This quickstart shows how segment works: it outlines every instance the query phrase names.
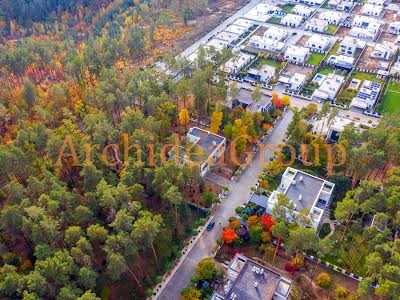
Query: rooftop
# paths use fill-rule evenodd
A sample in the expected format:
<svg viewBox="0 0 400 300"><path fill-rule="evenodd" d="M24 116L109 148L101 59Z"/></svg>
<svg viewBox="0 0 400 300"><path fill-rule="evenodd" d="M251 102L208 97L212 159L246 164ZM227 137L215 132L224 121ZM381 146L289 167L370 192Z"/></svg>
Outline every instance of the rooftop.
<svg viewBox="0 0 400 300"><path fill-rule="evenodd" d="M286 51L285 54L293 56L305 56L310 52L309 48L296 46L292 45L288 46Z"/></svg>
<svg viewBox="0 0 400 300"><path fill-rule="evenodd" d="M188 136L190 139L190 141L194 143L200 147L210 156L217 146L224 142L225 138L219 135L218 135L197 127L193 127L189 129Z"/></svg>
<svg viewBox="0 0 400 300"><path fill-rule="evenodd" d="M298 212L305 208L311 209L325 181L321 179L308 174L301 171L295 170L298 172L293 172L293 176L291 180L287 182L283 185L281 184L277 191L285 194L295 205L296 209Z"/></svg>
<svg viewBox="0 0 400 300"><path fill-rule="evenodd" d="M223 291L215 293L214 294L212 299L261 300L284 299L288 299L292 281L284 277L274 271L269 269L242 255L236 254L231 263L228 270L228 282Z"/></svg>

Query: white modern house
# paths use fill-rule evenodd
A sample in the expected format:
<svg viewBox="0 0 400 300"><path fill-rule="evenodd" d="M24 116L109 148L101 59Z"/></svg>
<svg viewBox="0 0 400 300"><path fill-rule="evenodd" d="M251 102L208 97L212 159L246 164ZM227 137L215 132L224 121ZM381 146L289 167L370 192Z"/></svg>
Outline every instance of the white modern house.
<svg viewBox="0 0 400 300"><path fill-rule="evenodd" d="M318 17L320 19L327 21L329 24L338 25L344 20L344 14L340 12L328 10L321 12Z"/></svg>
<svg viewBox="0 0 400 300"><path fill-rule="evenodd" d="M281 52L285 46L285 43L281 42L277 42L271 39L255 35L254 35L249 39L249 43L248 46L252 48L260 49L268 51L277 52Z"/></svg>
<svg viewBox="0 0 400 300"><path fill-rule="evenodd" d="M248 54L246 53L240 52L226 62L228 63L226 63L223 67L225 72L229 74L237 74L242 69L250 64L255 57L256 56Z"/></svg>
<svg viewBox="0 0 400 300"><path fill-rule="evenodd" d="M278 203L278 195L282 194L286 196L294 206L294 212L295 217L302 211L306 209L309 210L310 227L318 230L324 220L324 213L329 208L335 184L320 178L290 167L288 167L282 176L281 182L277 190L274 191L268 199L266 211L268 214L272 214L274 206ZM288 211L289 223L296 221L291 218Z"/></svg>
<svg viewBox="0 0 400 300"><path fill-rule="evenodd" d="M263 83L267 83L274 78L275 78L276 72L276 68L265 64L260 69L252 68L248 70L247 74Z"/></svg>
<svg viewBox="0 0 400 300"><path fill-rule="evenodd" d="M321 101L331 100L335 99L339 92L345 80L345 77L337 74L332 74L332 73L328 75L324 78L324 79L320 85L314 92L312 96L313 101L314 100Z"/></svg>
<svg viewBox="0 0 400 300"><path fill-rule="evenodd" d="M310 49L308 48L291 45L287 47L284 58L287 60L292 62L303 63L307 60L310 52Z"/></svg>
<svg viewBox="0 0 400 300"><path fill-rule="evenodd" d="M391 23L390 23L388 28L388 32L392 34L397 35L400 33L400 21L395 21Z"/></svg>
<svg viewBox="0 0 400 300"><path fill-rule="evenodd" d="M277 6L273 5L263 4L265 3L259 3L249 11L245 13L243 17L246 19L262 22L266 22L267 20L271 18L273 12L276 11L280 10Z"/></svg>
<svg viewBox="0 0 400 300"><path fill-rule="evenodd" d="M355 38L349 37L351 36L346 36L342 41L339 46L338 51L340 53L349 56L353 56L357 50L362 50L366 46L366 42Z"/></svg>
<svg viewBox="0 0 400 300"><path fill-rule="evenodd" d="M189 128L187 135L187 140L193 145L191 149L181 147L181 151L179 159L187 163L196 163L200 165L200 172L203 177L210 169L213 164L217 164L220 158L224 152L226 147L226 139L222 136L212 133L209 131L196 127ZM176 152L174 147L170 152L171 153ZM197 150L193 153L193 149ZM200 155L200 150L202 155ZM191 152L188 151L192 150Z"/></svg>
<svg viewBox="0 0 400 300"><path fill-rule="evenodd" d="M370 16L374 16L376 17L381 15L384 9L384 7L379 5L375 5L367 3L368 4L363 5L361 12L366 15Z"/></svg>
<svg viewBox="0 0 400 300"><path fill-rule="evenodd" d="M335 56L337 55L331 55L328 60L328 63L335 65L337 67L345 69L352 69L354 65L354 61L355 61L354 57L349 56L345 55L341 55Z"/></svg>
<svg viewBox="0 0 400 300"><path fill-rule="evenodd" d="M306 47L310 48L311 51L318 52L327 50L330 47L331 43L331 38L329 37L316 34L313 34L308 40L306 43Z"/></svg>
<svg viewBox="0 0 400 300"><path fill-rule="evenodd" d="M307 76L304 74L299 73L295 73L289 80L287 86L289 90L296 91L300 90L302 88L306 81Z"/></svg>
<svg viewBox="0 0 400 300"><path fill-rule="evenodd" d="M288 31L285 29L280 27L274 26L272 26L266 30L263 35L264 38L272 39L273 41L278 42L285 40L288 36Z"/></svg>
<svg viewBox="0 0 400 300"><path fill-rule="evenodd" d="M247 31L247 28L245 27L233 24L229 25L225 30L225 31L230 32L236 34L240 36L241 35Z"/></svg>
<svg viewBox="0 0 400 300"><path fill-rule="evenodd" d="M322 33L326 31L329 25L327 21L317 18L313 18L307 22L306 27L305 29L311 31L316 32L320 32Z"/></svg>
<svg viewBox="0 0 400 300"><path fill-rule="evenodd" d="M283 25L290 27L298 27L302 24L303 20L303 17L299 15L293 14L286 14L281 20L280 24Z"/></svg>
<svg viewBox="0 0 400 300"><path fill-rule="evenodd" d="M315 122L313 126L313 134L320 134L326 137L327 142L338 142L340 137L340 133L344 130L347 125L353 124L357 127L371 127L371 125L366 123L362 123L358 120L353 119L341 116L336 116L330 124L327 119L328 118L323 118Z"/></svg>
<svg viewBox="0 0 400 300"><path fill-rule="evenodd" d="M353 1L341 0L329 0L328 5L329 8L331 9L335 9L335 10L348 12L353 8L354 4L354 2Z"/></svg>
<svg viewBox="0 0 400 300"><path fill-rule="evenodd" d="M368 0L367 3L368 4L374 5L385 6L387 4L387 0Z"/></svg>
<svg viewBox="0 0 400 300"><path fill-rule="evenodd" d="M376 103L377 100L381 89L381 84L377 82L373 82L368 80L364 80L360 89L358 92L356 97L351 101L350 106L351 107L362 109L364 110L373 108Z"/></svg>
<svg viewBox="0 0 400 300"><path fill-rule="evenodd" d="M390 60L392 57L396 52L398 48L395 44L387 41L382 42L384 43L379 44L375 44L374 50L373 51L371 55L374 58L386 60Z"/></svg>
<svg viewBox="0 0 400 300"><path fill-rule="evenodd" d="M370 40L374 40L380 31L383 24L383 22L375 18L371 17L356 15L355 16L352 22L352 27L349 33L349 35Z"/></svg>
<svg viewBox="0 0 400 300"><path fill-rule="evenodd" d="M316 10L312 8L301 4L296 4L298 5L295 5L292 11L292 12L305 18L307 18Z"/></svg>
<svg viewBox="0 0 400 300"><path fill-rule="evenodd" d="M241 26L242 27L246 28L246 30L249 30L254 24L254 22L250 20L242 18L237 19L234 23L233 21L233 25Z"/></svg>
<svg viewBox="0 0 400 300"><path fill-rule="evenodd" d="M225 31L223 31L217 35L216 36L217 39L226 41L229 45L230 44L234 42L239 39L239 35L238 34Z"/></svg>
<svg viewBox="0 0 400 300"><path fill-rule="evenodd" d="M371 41L374 40L377 35L377 32L372 31L366 28L357 27L353 27L349 32L349 36L357 38L359 38Z"/></svg>
<svg viewBox="0 0 400 300"><path fill-rule="evenodd" d="M297 2L308 5L320 6L325 1L323 0L298 0Z"/></svg>

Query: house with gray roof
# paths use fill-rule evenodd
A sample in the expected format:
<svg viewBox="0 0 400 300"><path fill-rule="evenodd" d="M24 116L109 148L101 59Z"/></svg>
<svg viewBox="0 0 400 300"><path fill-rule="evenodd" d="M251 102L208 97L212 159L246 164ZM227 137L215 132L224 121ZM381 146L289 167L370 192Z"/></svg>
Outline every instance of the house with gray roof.
<svg viewBox="0 0 400 300"><path fill-rule="evenodd" d="M293 168L288 167L285 171L282 177L281 182L277 190L272 193L268 200L268 204L266 209L266 213L271 214L274 207L277 203L278 195L283 194L293 203L295 215L299 214L302 210L307 209L309 210L309 217L312 225L310 226L318 230L322 224L324 212L329 208L334 187L334 183L328 181Z"/></svg>
<svg viewBox="0 0 400 300"><path fill-rule="evenodd" d="M236 254L230 263L227 272L226 280L223 288L217 289L210 298L210 300L270 300L274 299L279 300L285 300L289 298L292 282L291 280L276 272L260 264L241 254Z"/></svg>

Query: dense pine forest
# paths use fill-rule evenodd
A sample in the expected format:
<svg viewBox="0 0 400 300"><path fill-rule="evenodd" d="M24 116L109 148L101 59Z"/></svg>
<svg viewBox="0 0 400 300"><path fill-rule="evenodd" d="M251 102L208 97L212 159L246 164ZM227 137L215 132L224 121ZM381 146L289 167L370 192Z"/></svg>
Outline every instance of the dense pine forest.
<svg viewBox="0 0 400 300"><path fill-rule="evenodd" d="M212 109L227 94L224 84L210 85L213 78L210 65L205 63L188 79L176 84L151 66L161 56L178 70L186 65L186 61L176 61L169 53L175 44L190 28L186 26L187 20L201 18L207 5L203 1L20 1L0 1L0 213L0 251L1 257L0 298L16 299L96 299L100 297L114 299L141 299L152 294L151 288L172 265L173 260L181 255L184 240L196 232L195 228L204 222L205 213L184 201L186 195L206 195L210 204L214 197L206 188L197 168L186 166L162 166L160 157L161 145L173 141L173 132L183 132L191 116L206 119ZM141 156L142 164L137 164L137 151L133 149L118 154L111 145L124 149L123 133L128 137L127 143L143 145ZM214 53L218 65L230 57L228 52L224 55ZM153 145L155 156L150 164L146 145ZM64 144L66 154L76 153L79 163L72 154L57 158Z"/></svg>

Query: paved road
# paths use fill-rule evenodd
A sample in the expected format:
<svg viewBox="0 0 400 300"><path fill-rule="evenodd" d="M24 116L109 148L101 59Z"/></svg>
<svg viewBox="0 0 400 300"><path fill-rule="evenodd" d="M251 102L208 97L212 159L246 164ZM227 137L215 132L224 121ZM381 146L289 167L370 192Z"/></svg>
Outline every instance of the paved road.
<svg viewBox="0 0 400 300"><path fill-rule="evenodd" d="M230 216L234 215L236 207L244 204L249 199L250 188L256 184L257 180L257 175L261 173L262 169L273 155L273 150L265 147L264 156L264 164L260 165L260 152L255 156L253 164L247 168L245 172L235 184L232 184L229 196L223 201L216 212L213 220L216 222L215 228L210 232L204 231L194 246L170 280L157 299L164 300L179 299L181 290L189 285L191 276L193 275L197 264L201 259L212 255L212 249L221 234L222 227L227 221ZM285 136L286 130L292 118L293 114L290 110L266 140L264 144L272 144L277 146Z"/></svg>

